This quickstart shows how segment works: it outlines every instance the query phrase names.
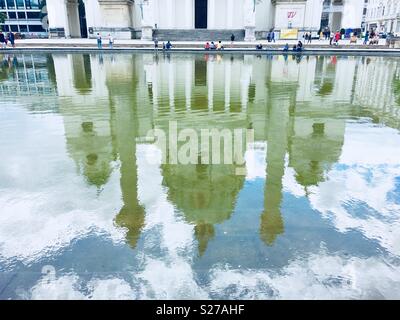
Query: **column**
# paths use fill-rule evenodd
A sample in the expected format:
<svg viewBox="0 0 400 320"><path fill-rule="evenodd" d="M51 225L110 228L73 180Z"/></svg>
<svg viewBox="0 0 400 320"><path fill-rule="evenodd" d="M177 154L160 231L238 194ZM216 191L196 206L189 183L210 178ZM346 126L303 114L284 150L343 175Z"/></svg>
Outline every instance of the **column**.
<svg viewBox="0 0 400 320"><path fill-rule="evenodd" d="M240 94L241 92L241 111L246 113L247 109L248 102L249 88L251 79L252 71L252 65L251 60L254 56L244 56L244 61L241 72L241 77L240 81L241 89Z"/></svg>
<svg viewBox="0 0 400 320"><path fill-rule="evenodd" d="M67 36L65 37L81 37L80 24L78 5L78 1L76 0L67 0L66 4L67 8L67 21L69 33L65 35Z"/></svg>
<svg viewBox="0 0 400 320"><path fill-rule="evenodd" d="M64 38L69 31L67 12L67 6L65 0L54 0L52 1L48 1L47 6L49 22L49 38Z"/></svg>
<svg viewBox="0 0 400 320"><path fill-rule="evenodd" d="M158 76L159 65L156 60L155 62L154 60L152 71L153 69L152 78L152 85L153 105L153 110L154 116L157 116L158 114L159 100L158 95L159 97L159 86L158 88L159 74Z"/></svg>
<svg viewBox="0 0 400 320"><path fill-rule="evenodd" d="M231 87L231 75L232 63L230 60L226 60L225 65L225 112L228 113L229 113L230 109L230 105Z"/></svg>
<svg viewBox="0 0 400 320"><path fill-rule="evenodd" d="M193 19L194 15L193 4L194 0L186 0L185 3L185 28L188 29L193 29L194 27Z"/></svg>
<svg viewBox="0 0 400 320"><path fill-rule="evenodd" d="M214 79L214 62L212 61L208 61L207 64L207 78L208 98L208 108L211 113L213 110L213 99Z"/></svg>
<svg viewBox="0 0 400 320"><path fill-rule="evenodd" d="M186 60L185 73L185 90L186 106L186 110L189 111L191 110L191 103L192 91L193 71L193 62L192 60L188 60L187 62Z"/></svg>
<svg viewBox="0 0 400 320"><path fill-rule="evenodd" d="M207 23L208 29L214 29L215 27L215 1L217 0L208 0L208 25Z"/></svg>
<svg viewBox="0 0 400 320"><path fill-rule="evenodd" d="M154 0L146 0L148 1L143 1L141 5L142 7L142 31L141 40L146 40L151 41L153 38L154 16Z"/></svg>
<svg viewBox="0 0 400 320"><path fill-rule="evenodd" d="M175 8L175 0L166 0L167 2L167 6L168 10L167 11L168 23L168 27L169 29L173 29L174 28Z"/></svg>
<svg viewBox="0 0 400 320"><path fill-rule="evenodd" d="M226 0L227 2L226 12L227 14L227 29L233 29L233 18L234 12L233 10L234 6L233 1L235 0Z"/></svg>
<svg viewBox="0 0 400 320"><path fill-rule="evenodd" d="M175 71L174 69L174 65L172 61L169 61L168 64L168 68L169 72L168 77L168 82L169 98L170 112L173 113L174 113L175 109L175 82L174 75Z"/></svg>
<svg viewBox="0 0 400 320"><path fill-rule="evenodd" d="M269 107L268 133L267 156L267 169L266 180L264 190L264 210L260 219L260 236L266 245L272 245L276 239L278 235L284 233L284 224L280 209L283 196L282 191L283 185L282 181L285 170L285 157L287 150L287 133L289 121L289 99L285 99L278 101L268 101Z"/></svg>
<svg viewBox="0 0 400 320"><path fill-rule="evenodd" d="M244 41L254 41L256 40L255 35L255 1L253 0L244 0L244 6L243 4L244 12L244 19L245 37Z"/></svg>

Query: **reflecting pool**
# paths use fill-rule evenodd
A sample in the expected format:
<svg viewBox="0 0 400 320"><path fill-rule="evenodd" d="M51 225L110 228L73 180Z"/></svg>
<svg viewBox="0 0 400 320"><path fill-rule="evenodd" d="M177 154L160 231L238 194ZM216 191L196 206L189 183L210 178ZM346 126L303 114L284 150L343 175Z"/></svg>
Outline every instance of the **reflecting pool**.
<svg viewBox="0 0 400 320"><path fill-rule="evenodd" d="M49 55L0 55L0 279L0 299L235 299L400 298L400 59L376 57L218 55L188 54L59 54ZM161 161L169 157L147 133L156 129L169 133L172 122L182 129L253 130L254 140L243 142L243 163L174 163Z"/></svg>

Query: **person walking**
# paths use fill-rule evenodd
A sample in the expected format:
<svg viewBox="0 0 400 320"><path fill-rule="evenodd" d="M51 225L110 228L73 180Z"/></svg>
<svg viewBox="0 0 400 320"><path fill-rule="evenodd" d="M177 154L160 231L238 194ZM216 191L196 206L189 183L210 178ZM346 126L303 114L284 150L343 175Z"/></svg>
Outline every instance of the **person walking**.
<svg viewBox="0 0 400 320"><path fill-rule="evenodd" d="M5 36L1 30L0 33L0 45L2 49L5 49L7 44Z"/></svg>
<svg viewBox="0 0 400 320"><path fill-rule="evenodd" d="M102 47L102 38L100 34L101 33L97 33L97 43L98 49L101 49Z"/></svg>
<svg viewBox="0 0 400 320"><path fill-rule="evenodd" d="M368 29L365 33L364 40L363 44L365 45L368 44L369 37L369 33Z"/></svg>
<svg viewBox="0 0 400 320"><path fill-rule="evenodd" d="M8 39L10 42L12 47L15 48L15 36L13 32L11 31L9 31L8 35Z"/></svg>
<svg viewBox="0 0 400 320"><path fill-rule="evenodd" d="M114 40L111 34L108 35L109 47L111 49L113 49Z"/></svg>
<svg viewBox="0 0 400 320"><path fill-rule="evenodd" d="M307 44L311 44L312 40L312 33L311 32L309 33L308 34Z"/></svg>
<svg viewBox="0 0 400 320"><path fill-rule="evenodd" d="M232 45L235 40L235 36L232 32L230 39L231 39L231 43Z"/></svg>
<svg viewBox="0 0 400 320"><path fill-rule="evenodd" d="M158 38L155 38L154 41L154 48L157 52L158 48Z"/></svg>
<svg viewBox="0 0 400 320"><path fill-rule="evenodd" d="M274 44L275 42L275 34L274 30L271 30L271 40Z"/></svg>
<svg viewBox="0 0 400 320"><path fill-rule="evenodd" d="M334 35L331 33L329 36L329 45L332 45L333 43Z"/></svg>
<svg viewBox="0 0 400 320"><path fill-rule="evenodd" d="M337 31L335 35L335 45L338 45L339 43L339 41L341 37L341 35L339 31Z"/></svg>

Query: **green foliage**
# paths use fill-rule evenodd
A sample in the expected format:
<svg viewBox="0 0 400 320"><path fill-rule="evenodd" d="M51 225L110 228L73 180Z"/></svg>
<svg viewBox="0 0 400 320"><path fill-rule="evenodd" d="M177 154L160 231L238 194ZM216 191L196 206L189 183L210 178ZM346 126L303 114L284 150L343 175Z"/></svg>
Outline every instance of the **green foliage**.
<svg viewBox="0 0 400 320"><path fill-rule="evenodd" d="M0 12L0 24L3 24L7 18L6 14L2 12ZM1 26L0 28L1 30Z"/></svg>

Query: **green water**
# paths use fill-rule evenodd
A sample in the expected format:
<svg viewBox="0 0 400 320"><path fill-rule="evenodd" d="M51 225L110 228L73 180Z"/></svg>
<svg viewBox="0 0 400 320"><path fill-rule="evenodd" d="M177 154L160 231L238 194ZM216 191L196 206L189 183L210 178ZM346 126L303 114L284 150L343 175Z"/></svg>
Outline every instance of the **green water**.
<svg viewBox="0 0 400 320"><path fill-rule="evenodd" d="M379 57L291 56L152 54L127 55L66 54L40 55L0 55L0 299L174 299L203 298L207 299L400 298L400 59ZM171 163L171 155L149 137L149 130L156 129L171 134L171 123L176 123L179 130L253 130L254 140L241 142L243 163Z"/></svg>

